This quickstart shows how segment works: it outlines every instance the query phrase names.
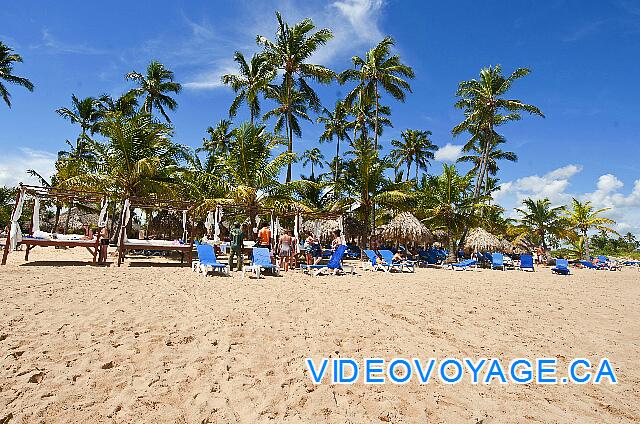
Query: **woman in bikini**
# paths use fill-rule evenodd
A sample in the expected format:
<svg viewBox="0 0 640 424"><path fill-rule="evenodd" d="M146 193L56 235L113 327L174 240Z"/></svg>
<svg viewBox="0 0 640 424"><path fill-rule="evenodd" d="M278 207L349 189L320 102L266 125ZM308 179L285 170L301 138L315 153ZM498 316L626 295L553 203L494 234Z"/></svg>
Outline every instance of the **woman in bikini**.
<svg viewBox="0 0 640 424"><path fill-rule="evenodd" d="M286 230L284 234L279 238L279 246L280 264L280 268L284 270L285 272L289 270L290 259L292 252L292 239L290 230Z"/></svg>

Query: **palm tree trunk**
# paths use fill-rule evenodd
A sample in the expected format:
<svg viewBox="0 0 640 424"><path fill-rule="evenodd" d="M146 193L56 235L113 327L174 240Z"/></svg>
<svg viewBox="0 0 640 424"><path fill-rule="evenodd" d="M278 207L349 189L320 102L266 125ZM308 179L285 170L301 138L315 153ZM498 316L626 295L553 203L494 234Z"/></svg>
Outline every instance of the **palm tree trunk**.
<svg viewBox="0 0 640 424"><path fill-rule="evenodd" d="M287 114L287 118L288 140L288 152L291 153L293 152L292 147L292 140L293 134L292 129L290 123L290 118L291 116L289 112ZM287 183L291 181L292 175L292 163L290 162L288 163L286 181Z"/></svg>
<svg viewBox="0 0 640 424"><path fill-rule="evenodd" d="M590 256L589 246L589 242L586 229L585 231L584 229L582 232L584 243L584 250L587 261Z"/></svg>
<svg viewBox="0 0 640 424"><path fill-rule="evenodd" d="M374 84L375 96L375 112L374 133L374 146L377 152L378 146L378 138L379 116L379 108L378 89L377 80Z"/></svg>
<svg viewBox="0 0 640 424"><path fill-rule="evenodd" d="M447 257L447 262L450 263L455 263L456 261L457 255L457 251L454 238L450 229L451 227L451 223L447 221L447 233L448 237L449 251Z"/></svg>
<svg viewBox="0 0 640 424"><path fill-rule="evenodd" d="M338 182L339 164L339 159L340 143L340 139L338 136L337 140L337 144L335 162L334 186L334 194L336 198L337 199L339 195L337 185L338 187L337 180Z"/></svg>

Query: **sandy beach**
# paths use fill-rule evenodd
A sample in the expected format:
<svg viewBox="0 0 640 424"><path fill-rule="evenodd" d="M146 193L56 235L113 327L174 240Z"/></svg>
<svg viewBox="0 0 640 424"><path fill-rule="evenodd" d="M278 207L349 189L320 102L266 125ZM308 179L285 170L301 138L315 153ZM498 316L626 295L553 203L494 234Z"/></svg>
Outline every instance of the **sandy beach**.
<svg viewBox="0 0 640 424"><path fill-rule="evenodd" d="M554 276L544 267L533 273L506 271L455 272L437 269L417 269L415 274L389 274L359 270L356 276L308 277L299 272L258 280L239 277L204 277L159 258L127 261L123 268L87 266L87 252L78 248L65 251L37 248L27 264L20 252L11 253L8 265L0 270L0 423L116 422L199 423L325 422L334 423L619 423L640 422L640 272L628 269L619 272L575 270L571 277ZM620 382L616 385L473 385L468 382L448 386L442 383L368 386L361 383L350 385L312 385L303 359L327 357L473 357L556 357L563 367L573 357L610 358Z"/></svg>

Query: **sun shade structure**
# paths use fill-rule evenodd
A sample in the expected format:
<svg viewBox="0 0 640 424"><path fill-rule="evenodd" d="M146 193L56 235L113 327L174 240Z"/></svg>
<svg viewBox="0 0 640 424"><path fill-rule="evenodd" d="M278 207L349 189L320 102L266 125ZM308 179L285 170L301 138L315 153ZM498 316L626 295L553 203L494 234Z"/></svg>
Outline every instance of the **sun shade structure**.
<svg viewBox="0 0 640 424"><path fill-rule="evenodd" d="M502 249L503 242L495 236L483 229L479 227L470 231L466 239L465 243L465 247L477 251L490 251Z"/></svg>
<svg viewBox="0 0 640 424"><path fill-rule="evenodd" d="M417 219L414 215L409 212L402 212L390 221L384 228L382 232L382 237L388 240L399 241L426 242L433 240L433 235L422 222Z"/></svg>
<svg viewBox="0 0 640 424"><path fill-rule="evenodd" d="M186 253L188 266L191 266L193 246L193 238L187 230L188 224L188 214L196 205L190 202L152 198L130 197L124 202L121 220L121 226L118 247L118 266L120 266L125 259L127 252L131 250L171 250L178 251L181 255L181 263L184 263L184 257ZM126 233L127 226L131 218L131 208L148 209L156 209L165 210L182 213L182 242L175 240L151 240L129 239ZM193 225L191 225L191 232L193 232Z"/></svg>
<svg viewBox="0 0 640 424"><path fill-rule="evenodd" d="M93 215L96 223L99 228L106 226L107 218L108 199L105 193L71 190L64 190L57 188L25 185L20 184L14 208L11 217L11 227L5 246L1 264L5 265L10 251L16 249L19 244L26 246L25 253L25 260L28 260L30 251L37 246L46 247L50 246L61 247L84 247L92 254L93 262L96 262L100 244L100 230L93 238L85 238L78 235L71 235L51 233L47 233L40 230L40 219L41 201L46 200L87 205L95 205L96 210L100 211L99 215ZM26 200L33 200L33 215L29 232L27 236L23 236L19 223Z"/></svg>

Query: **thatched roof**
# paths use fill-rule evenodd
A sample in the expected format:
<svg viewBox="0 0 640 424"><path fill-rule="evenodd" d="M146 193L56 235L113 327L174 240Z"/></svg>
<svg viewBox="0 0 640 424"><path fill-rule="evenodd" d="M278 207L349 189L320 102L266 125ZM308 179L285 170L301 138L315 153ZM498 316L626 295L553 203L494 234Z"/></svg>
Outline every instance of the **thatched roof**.
<svg viewBox="0 0 640 424"><path fill-rule="evenodd" d="M465 247L477 251L485 251L497 249L501 249L502 243L497 237L491 234L485 230L479 227L470 231L465 241Z"/></svg>
<svg viewBox="0 0 640 424"><path fill-rule="evenodd" d="M97 226L99 214L90 212L86 212L79 210L76 208L72 208L69 219L69 230L77 231L83 229L84 225L88 225L91 227ZM59 222L59 226L64 226L66 222L68 212L60 214Z"/></svg>
<svg viewBox="0 0 640 424"><path fill-rule="evenodd" d="M444 242L448 240L448 235L446 231L441 229L433 231L433 233L434 239L441 242Z"/></svg>
<svg viewBox="0 0 640 424"><path fill-rule="evenodd" d="M302 226L302 230L304 234L311 233L318 237L323 238L331 237L333 231L339 229L339 225L338 220L334 219L315 219L311 220L303 221Z"/></svg>
<svg viewBox="0 0 640 424"><path fill-rule="evenodd" d="M433 236L423 223L419 221L416 217L409 212L402 212L395 217L392 221L387 224L382 232L382 236L387 240L402 241L411 241L420 242L433 240Z"/></svg>

